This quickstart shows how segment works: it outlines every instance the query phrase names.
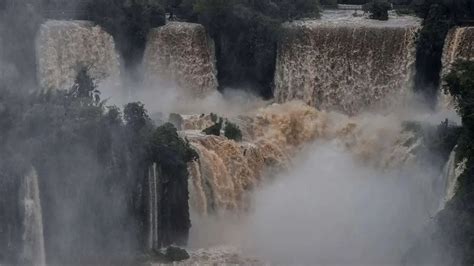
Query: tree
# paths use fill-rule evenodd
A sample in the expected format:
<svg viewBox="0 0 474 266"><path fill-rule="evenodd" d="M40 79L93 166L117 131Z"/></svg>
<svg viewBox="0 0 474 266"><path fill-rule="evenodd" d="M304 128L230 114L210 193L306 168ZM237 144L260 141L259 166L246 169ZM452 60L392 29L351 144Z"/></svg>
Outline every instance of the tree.
<svg viewBox="0 0 474 266"><path fill-rule="evenodd" d="M453 96L457 105L457 109L462 118L463 126L470 130L474 133L474 119L471 114L474 114L474 62L466 61L457 61L453 66L452 71L444 78L445 82L443 86L444 91L449 94Z"/></svg>
<svg viewBox="0 0 474 266"><path fill-rule="evenodd" d="M455 162L459 163L462 160L466 160L464 172L459 176L456 193L451 201L449 201L444 209L435 216L436 228L431 233L429 241L442 239L445 249L443 256L449 256L455 259L456 263L451 263L451 265L472 265L474 262L474 244L472 240L474 237L474 171L474 118L472 115L474 112L474 62L460 61L453 65L453 69L445 78L444 90L452 95L455 99L457 103L457 109L462 118L463 127L456 152L457 157Z"/></svg>
<svg viewBox="0 0 474 266"><path fill-rule="evenodd" d="M204 133L207 135L211 135L220 136L223 123L223 119L222 118L218 118L220 119L213 125L203 130L203 134Z"/></svg>
<svg viewBox="0 0 474 266"><path fill-rule="evenodd" d="M146 126L146 125L151 123L151 119L150 119L146 110L141 102L133 102L135 103L130 103L126 105L125 104L124 113L124 118L127 126L131 128L133 132L140 132L138 131Z"/></svg>
<svg viewBox="0 0 474 266"><path fill-rule="evenodd" d="M70 93L73 97L83 99L92 103L97 104L100 102L100 93L97 89L97 85L95 84L93 79L89 76L87 67L81 67L78 72L73 86L70 91Z"/></svg>
<svg viewBox="0 0 474 266"><path fill-rule="evenodd" d="M370 13L370 17L371 19L382 20L388 20L388 12L392 7L391 5L388 1L384 0L372 0L374 1L368 3L363 6L364 11L368 12Z"/></svg>
<svg viewBox="0 0 474 266"><path fill-rule="evenodd" d="M241 141L242 139L242 133L239 127L235 124L228 121L226 121L224 131L224 135L229 139L231 139L237 141Z"/></svg>

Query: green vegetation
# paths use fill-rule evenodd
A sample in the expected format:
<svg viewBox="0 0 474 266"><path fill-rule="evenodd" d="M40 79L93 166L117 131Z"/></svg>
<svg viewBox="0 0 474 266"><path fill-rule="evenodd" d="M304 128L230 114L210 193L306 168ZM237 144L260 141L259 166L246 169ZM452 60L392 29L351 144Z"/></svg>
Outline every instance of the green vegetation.
<svg viewBox="0 0 474 266"><path fill-rule="evenodd" d="M373 1L363 5L363 6L364 11L371 13L369 17L372 19L381 20L388 20L388 12L391 8L391 4L388 1L384 0L373 0Z"/></svg>
<svg viewBox="0 0 474 266"><path fill-rule="evenodd" d="M416 67L417 71L415 78L415 89L423 92L430 102L435 102L439 88L440 74L442 65L441 60L445 39L449 29L452 25L452 22L449 18L449 9L442 5L434 4L429 9L423 21L421 30L418 34L417 43Z"/></svg>
<svg viewBox="0 0 474 266"><path fill-rule="evenodd" d="M474 265L474 259L474 177L474 117L471 115L474 114L474 62L465 62L457 62L450 74L445 77L446 83L444 87L445 91L450 93L455 99L458 105L458 111L462 118L462 131L459 139L457 151L457 163L461 160L466 160L465 170L458 179L458 187L455 196L437 216L436 221L437 226L432 239L441 239L445 247L445 251L453 258L457 264L451 265Z"/></svg>
<svg viewBox="0 0 474 266"><path fill-rule="evenodd" d="M202 132L207 135L212 135L219 136L221 135L221 131L223 123L223 119L221 118L218 119L215 120L217 121L212 121L216 123L215 124L203 130Z"/></svg>
<svg viewBox="0 0 474 266"><path fill-rule="evenodd" d="M471 0L457 0L453 1L437 0L424 0L422 1L418 1L413 4L415 10L418 15L423 18L427 18L433 6L440 6L446 9L449 14L450 19L457 23L463 19L469 19L474 17L474 5Z"/></svg>
<svg viewBox="0 0 474 266"><path fill-rule="evenodd" d="M235 124L228 121L226 121L224 131L224 135L229 139L231 139L237 141L241 141L242 139L242 133L239 127Z"/></svg>
<svg viewBox="0 0 474 266"><path fill-rule="evenodd" d="M237 141L241 141L242 139L242 133L239 127L235 124L227 120L225 120L225 125L224 122L224 118L220 117L215 114L211 113L210 115L211 117L211 121L215 123L211 126L203 130L202 132L207 135L211 135L220 136L223 129L224 133L224 136L229 139L231 139Z"/></svg>
<svg viewBox="0 0 474 266"><path fill-rule="evenodd" d="M445 39L448 32L451 27L462 22L463 19L474 19L474 2L467 0L446 1L440 0L425 0L412 4L417 15L423 19L422 28L418 35L417 42L416 68L415 85L415 89L423 93L429 102L435 104L440 85L440 74L442 65L441 60Z"/></svg>
<svg viewBox="0 0 474 266"><path fill-rule="evenodd" d="M68 91L53 91L25 95L16 90L0 90L0 153L3 159L0 165L0 191L5 197L0 198L0 256L13 264L21 248L21 216L18 209L18 193L22 178L31 166L36 169L39 177L46 249L51 256L48 261L53 264L69 264L81 258L96 256L97 249L101 252L100 256L111 257L123 251L145 250L148 227L147 207L148 203L148 168L155 162L161 171L162 203L162 244L166 246L172 243L185 244L190 226L188 202L188 178L187 163L197 158L197 154L188 143L178 136L176 128L170 124L155 127L142 103L131 103L126 105L122 112L116 106L106 107L86 69L82 69L76 79L76 84ZM57 235L67 236L71 244L65 246Z"/></svg>
<svg viewBox="0 0 474 266"><path fill-rule="evenodd" d="M437 154L442 155L443 159L441 160L442 162L446 161L449 155L457 143L461 128L451 123L447 119L436 127L427 123L425 124L421 122L411 121L407 121L402 124L404 131L409 131L415 134L416 139L422 138L425 144L423 148L425 148L428 154Z"/></svg>
<svg viewBox="0 0 474 266"><path fill-rule="evenodd" d="M36 6L23 1L12 10L3 11L12 18L5 19L14 27L6 28L4 36L11 36L18 39L15 44L21 43L23 47L10 47L17 53L5 53L12 56L12 62L24 56L25 60L19 60L32 76L36 75L34 65L35 61L34 50L34 36L43 19L37 15L49 10L62 14L60 10L67 10L70 15L61 19L82 19L91 20L101 26L114 37L117 48L124 59L125 65L134 79L140 79L140 73L134 68L142 59L149 29L165 24L165 12L170 13L170 17L203 24L215 41L219 83L223 87L247 88L267 98L271 98L275 67L277 43L279 36L279 29L282 22L308 17L319 17L319 0L261 0L257 1L239 0L86 0L77 5L71 5L71 1L42 0L36 2ZM19 69L19 73L24 73L23 69ZM45 12L49 16L56 15ZM33 84L37 80L32 78Z"/></svg>
<svg viewBox="0 0 474 266"><path fill-rule="evenodd" d="M320 0L320 4L324 6L334 8L332 7L337 8L338 2L337 0Z"/></svg>
<svg viewBox="0 0 474 266"><path fill-rule="evenodd" d="M453 66L453 70L444 78L446 83L443 87L446 93L448 93L453 96L457 104L457 108L458 112L461 116L463 125L463 130L458 149L458 154L459 158L465 158L470 159L474 154L474 131L474 120L473 116L474 112L474 62L464 61L458 61Z"/></svg>

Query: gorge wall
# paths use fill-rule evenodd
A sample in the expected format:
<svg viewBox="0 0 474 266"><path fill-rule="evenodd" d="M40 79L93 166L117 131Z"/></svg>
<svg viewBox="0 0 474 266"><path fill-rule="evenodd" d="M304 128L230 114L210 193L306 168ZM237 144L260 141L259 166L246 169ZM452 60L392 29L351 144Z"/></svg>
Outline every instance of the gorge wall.
<svg viewBox="0 0 474 266"><path fill-rule="evenodd" d="M183 89L188 95L197 96L204 96L212 92L217 90L218 83L217 78L217 72L215 64L214 47L212 41L208 36L205 29L202 25L198 24L179 22L171 22L164 26L154 29L149 33L147 45L144 56L144 60L143 64L145 69L146 79L154 86L155 82L173 85Z"/></svg>
<svg viewBox="0 0 474 266"><path fill-rule="evenodd" d="M68 89L72 86L78 72L81 67L87 68L90 76L96 81L100 81L110 77L118 78L120 74L120 63L119 56L116 51L113 38L100 27L86 21L61 21L51 20L44 23L40 28L37 40L37 58L38 76L39 82L43 89Z"/></svg>
<svg viewBox="0 0 474 266"><path fill-rule="evenodd" d="M399 97L409 91L415 57L415 35L420 23L415 19L392 19L387 22L359 19L323 19L319 21L297 22L290 23L285 25L285 33L279 44L275 80L275 97L278 102L283 102L295 99L301 100L310 105L320 109L341 111L348 114L354 114L371 107L384 106L395 97Z"/></svg>

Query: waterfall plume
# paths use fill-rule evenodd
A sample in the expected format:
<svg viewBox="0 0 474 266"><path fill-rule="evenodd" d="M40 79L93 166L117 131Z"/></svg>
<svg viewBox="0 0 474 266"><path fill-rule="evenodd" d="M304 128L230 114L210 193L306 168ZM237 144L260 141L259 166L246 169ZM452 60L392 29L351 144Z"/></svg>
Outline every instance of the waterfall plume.
<svg viewBox="0 0 474 266"><path fill-rule="evenodd" d="M414 19L394 19L387 22L381 22L357 19L328 18L318 21L299 21L286 24L282 39L279 44L275 80L275 97L279 103L295 99L301 100L310 105L320 109L341 111L348 114L355 114L368 109L384 106L409 93L410 83L413 73L413 65L415 61L415 39L416 33L419 28L419 22Z"/></svg>
<svg viewBox="0 0 474 266"><path fill-rule="evenodd" d="M208 36L204 27L199 24L180 22L171 22L164 26L152 30L149 34L143 62L146 78L152 87L162 83L169 83L183 90L182 94L193 96L204 97L217 90L218 85L213 42Z"/></svg>
<svg viewBox="0 0 474 266"><path fill-rule="evenodd" d="M102 81L108 78L113 79L117 79L120 74L120 61L119 56L116 51L113 38L99 26L95 26L92 22L84 21L67 21L49 20L42 25L39 31L37 41L37 56L38 74L39 82L43 89L68 89L72 86L78 72L81 67L85 67L88 71L89 75L97 82Z"/></svg>

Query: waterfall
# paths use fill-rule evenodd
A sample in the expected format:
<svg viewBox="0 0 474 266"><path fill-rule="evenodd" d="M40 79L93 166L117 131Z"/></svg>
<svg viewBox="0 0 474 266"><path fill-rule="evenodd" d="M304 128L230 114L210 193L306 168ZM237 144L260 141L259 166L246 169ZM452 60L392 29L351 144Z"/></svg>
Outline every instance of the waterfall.
<svg viewBox="0 0 474 266"><path fill-rule="evenodd" d="M148 248L151 250L161 247L159 241L159 219L161 218L159 215L159 204L161 195L160 194L160 186L159 173L157 170L157 164L155 163L149 168L148 179L148 185L149 191L148 204L149 214L148 212L149 219Z"/></svg>
<svg viewBox="0 0 474 266"><path fill-rule="evenodd" d="M474 60L474 27L455 27L448 32L443 51L443 56L442 60L443 64L443 76L448 73L453 63L457 60Z"/></svg>
<svg viewBox="0 0 474 266"><path fill-rule="evenodd" d="M24 216L23 221L24 232L23 233L23 249L21 255L22 264L41 265L45 265L45 254L43 230L42 210L41 207L40 194L38 184L38 177L35 170L31 169L29 173L24 178L21 189L20 196L20 208Z"/></svg>
<svg viewBox="0 0 474 266"><path fill-rule="evenodd" d="M37 40L37 53L38 75L39 81L43 89L69 89L72 85L80 67L86 67L92 78L98 82L106 79L117 80L120 74L120 69L119 56L115 49L114 39L100 27L86 21L63 21L49 20L40 27L39 34Z"/></svg>
<svg viewBox="0 0 474 266"><path fill-rule="evenodd" d="M209 136L199 133L211 123L209 115L183 116L183 124L184 134L199 155L199 160L188 165L191 178L190 185L190 205L193 210L204 215L226 211L240 211L249 209L251 192L265 182L265 176L270 176L274 173L280 173L290 169L293 157L302 150L304 145L316 140L326 142L334 141L339 145L348 150L359 160L376 168L387 169L395 169L402 166L413 166L416 161L416 151L422 144L413 133L402 132L401 121L394 117L376 116L351 117L333 112L319 111L301 102L291 102L275 104L236 118L232 120L241 128L243 135L243 142L237 142L221 136Z"/></svg>
<svg viewBox="0 0 474 266"><path fill-rule="evenodd" d="M458 60L474 60L474 27L453 27L448 33L445 42L443 50L442 63L442 69L441 78L442 78L449 73L451 69L453 64ZM453 98L449 95L443 93L439 93L439 103L442 108L448 109L452 109L454 102Z"/></svg>
<svg viewBox="0 0 474 266"><path fill-rule="evenodd" d="M363 110L384 106L395 101L399 97L403 97L409 90L414 68L415 56L415 37L420 24L416 19L400 18L391 19L387 22L368 20L357 18L350 19L330 18L324 18L320 20L288 23L284 26L285 32L279 43L275 79L275 97L279 103L295 99L302 100L308 104L324 110L337 110L349 114L355 114Z"/></svg>
<svg viewBox="0 0 474 266"><path fill-rule="evenodd" d="M441 176L442 184L442 193L445 195L441 199L439 210L441 210L445 207L446 203L450 201L454 196L456 192L457 186L457 181L459 177L464 171L467 160L465 159L458 163L456 163L456 148L454 148L450 155L448 160L443 168Z"/></svg>
<svg viewBox="0 0 474 266"><path fill-rule="evenodd" d="M189 95L203 97L217 90L218 85L213 42L208 36L203 26L198 24L179 22L171 22L164 26L154 29L149 33L148 40L144 56L144 66L147 79L151 86L156 86L156 81L160 84L165 83L171 83L181 89Z"/></svg>

